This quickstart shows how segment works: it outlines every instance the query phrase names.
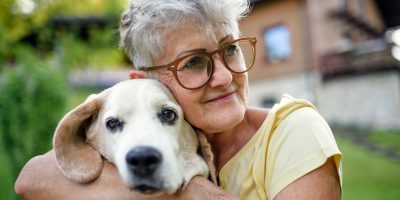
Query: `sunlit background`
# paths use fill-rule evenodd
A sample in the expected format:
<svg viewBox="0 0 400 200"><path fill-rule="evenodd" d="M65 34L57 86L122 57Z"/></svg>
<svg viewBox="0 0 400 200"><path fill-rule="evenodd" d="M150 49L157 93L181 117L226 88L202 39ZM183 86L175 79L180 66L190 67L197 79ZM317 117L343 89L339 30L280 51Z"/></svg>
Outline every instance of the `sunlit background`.
<svg viewBox="0 0 400 200"><path fill-rule="evenodd" d="M312 101L332 127L340 148L344 155L343 162L344 177L343 188L343 200L370 199L400 199L400 0L253 0L251 14L240 23L243 36L256 36L258 40L255 67L249 73L250 85L249 104L253 106L271 107L285 93ZM14 181L23 165L33 156L44 153L51 148L51 138L57 123L65 113L83 101L89 94L98 92L120 81L128 79L128 72L132 67L124 54L118 47L118 25L121 14L128 0L1 0L0 5L0 189L0 199L19 199L13 191Z"/></svg>

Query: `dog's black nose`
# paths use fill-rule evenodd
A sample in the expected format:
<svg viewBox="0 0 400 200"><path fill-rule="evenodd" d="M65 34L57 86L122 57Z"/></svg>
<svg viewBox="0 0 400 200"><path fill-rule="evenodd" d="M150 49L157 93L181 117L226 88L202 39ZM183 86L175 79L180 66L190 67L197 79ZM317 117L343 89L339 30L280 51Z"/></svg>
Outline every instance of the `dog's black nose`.
<svg viewBox="0 0 400 200"><path fill-rule="evenodd" d="M129 169L136 175L142 177L148 176L153 174L160 164L162 159L162 155L161 154L157 149L150 147L142 146L144 147L137 147L129 151L127 155L126 156L126 161Z"/></svg>

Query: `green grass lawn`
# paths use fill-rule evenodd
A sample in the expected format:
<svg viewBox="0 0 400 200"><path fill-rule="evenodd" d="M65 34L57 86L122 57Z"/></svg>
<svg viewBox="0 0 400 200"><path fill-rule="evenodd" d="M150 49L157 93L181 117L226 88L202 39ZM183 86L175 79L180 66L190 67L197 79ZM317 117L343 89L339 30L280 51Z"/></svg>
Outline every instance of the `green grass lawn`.
<svg viewBox="0 0 400 200"><path fill-rule="evenodd" d="M343 161L344 180L343 187L343 200L356 200L360 199L365 200L378 200L376 199L395 200L400 199L400 163L397 163L379 155L374 154L367 151L363 148L354 144L348 140L340 139L339 137L338 142L339 146L344 156Z"/></svg>
<svg viewBox="0 0 400 200"><path fill-rule="evenodd" d="M368 139L379 145L393 150L400 154L400 132L387 131L383 130L374 130L376 131L372 131L368 136Z"/></svg>

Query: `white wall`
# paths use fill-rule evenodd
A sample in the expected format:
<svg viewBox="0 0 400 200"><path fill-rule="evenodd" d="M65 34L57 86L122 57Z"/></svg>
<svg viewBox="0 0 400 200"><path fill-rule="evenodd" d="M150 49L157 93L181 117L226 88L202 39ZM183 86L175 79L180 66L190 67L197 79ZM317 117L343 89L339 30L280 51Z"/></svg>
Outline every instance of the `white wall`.
<svg viewBox="0 0 400 200"><path fill-rule="evenodd" d="M321 84L317 89L318 103L320 111L329 121L341 124L355 124L379 128L400 128L400 79L399 73L393 72L382 72L371 74L354 76L332 80Z"/></svg>
<svg viewBox="0 0 400 200"><path fill-rule="evenodd" d="M262 102L264 98L275 98L278 102L283 94L288 94L296 98L302 98L315 103L315 99L314 95L315 87L317 79L316 79L314 74L308 74L304 73L302 74L298 74L282 76L277 78L271 79L260 80L256 82L250 82L249 97L249 106L262 106Z"/></svg>
<svg viewBox="0 0 400 200"><path fill-rule="evenodd" d="M277 78L254 82L250 82L249 101L249 106L262 106L263 98L273 98L278 101L282 94L288 93L294 97L307 99L315 104L321 114L328 122L343 125L357 125L378 128L400 129L400 73L392 71L390 72L383 72L364 75L356 75L334 79L326 82L322 82L319 74L317 73L291 75Z"/></svg>

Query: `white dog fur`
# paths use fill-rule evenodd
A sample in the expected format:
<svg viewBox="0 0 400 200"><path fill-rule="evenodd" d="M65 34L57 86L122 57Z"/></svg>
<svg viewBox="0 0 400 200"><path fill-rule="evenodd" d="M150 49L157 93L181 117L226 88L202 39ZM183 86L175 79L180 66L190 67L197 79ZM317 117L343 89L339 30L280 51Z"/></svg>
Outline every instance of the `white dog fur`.
<svg viewBox="0 0 400 200"><path fill-rule="evenodd" d="M79 182L88 182L94 180L100 175L103 165L103 158L115 164L122 178L129 188L147 194L151 194L164 192L170 194L175 192L186 185L193 176L200 175L208 178L211 169L211 179L215 182L214 168L210 148L203 135L197 135L190 125L185 121L182 110L166 87L155 80L137 79L122 82L96 95L92 95L83 103L65 115L57 127L53 141L57 163L63 174L69 178ZM160 160L156 162L154 173L136 175L127 163L127 154L137 147L145 147L142 151L150 149L154 152L159 152ZM199 153L201 149L203 158Z"/></svg>

